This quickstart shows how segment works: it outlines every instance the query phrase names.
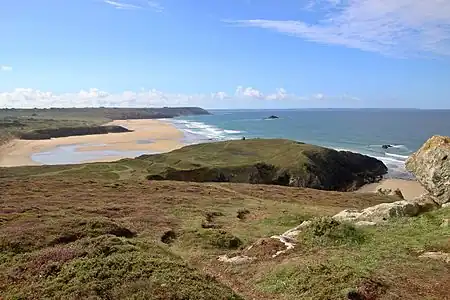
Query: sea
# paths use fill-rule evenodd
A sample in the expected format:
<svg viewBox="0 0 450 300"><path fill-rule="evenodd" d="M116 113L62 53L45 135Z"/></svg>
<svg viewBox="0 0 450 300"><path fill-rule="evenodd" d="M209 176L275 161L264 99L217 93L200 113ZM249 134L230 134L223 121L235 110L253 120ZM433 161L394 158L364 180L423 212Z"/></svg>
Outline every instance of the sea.
<svg viewBox="0 0 450 300"><path fill-rule="evenodd" d="M205 115L182 117L168 120L185 133L184 143L189 144L247 138L284 138L332 148L339 150L346 150L372 156L384 162L389 171L386 177L391 178L412 179L413 177L405 168L405 161L413 153L432 135L445 135L450 136L450 110L387 109L294 109L292 110L210 110L211 115ZM279 119L266 119L273 114ZM382 145L392 145L389 149L384 149Z"/></svg>

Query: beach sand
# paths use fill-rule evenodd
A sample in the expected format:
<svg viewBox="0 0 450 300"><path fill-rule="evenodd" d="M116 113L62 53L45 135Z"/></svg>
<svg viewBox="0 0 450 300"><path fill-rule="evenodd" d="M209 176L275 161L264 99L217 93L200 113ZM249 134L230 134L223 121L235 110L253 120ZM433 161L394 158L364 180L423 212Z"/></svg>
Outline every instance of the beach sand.
<svg viewBox="0 0 450 300"><path fill-rule="evenodd" d="M117 120L104 125L117 125L125 127L134 131L123 133L114 133L95 135L75 136L59 138L55 138L47 140L14 140L0 147L0 167L24 166L29 165L40 165L30 158L35 153L50 151L58 146L73 145L81 145L75 151L96 151L109 150L124 151L124 155L128 151L148 151L149 153L160 152L167 152L182 147L182 143L183 133L170 123L159 120L152 120L141 119L137 120ZM129 156L110 156L92 160L87 160L82 162L107 161L113 161L128 157Z"/></svg>
<svg viewBox="0 0 450 300"><path fill-rule="evenodd" d="M427 192L422 186L421 186L419 182L414 180L392 179L384 179L378 183L374 183L366 185L360 188L357 192L370 193L375 193L379 188L396 190L394 189L400 189L403 195L406 200L412 200L417 197Z"/></svg>

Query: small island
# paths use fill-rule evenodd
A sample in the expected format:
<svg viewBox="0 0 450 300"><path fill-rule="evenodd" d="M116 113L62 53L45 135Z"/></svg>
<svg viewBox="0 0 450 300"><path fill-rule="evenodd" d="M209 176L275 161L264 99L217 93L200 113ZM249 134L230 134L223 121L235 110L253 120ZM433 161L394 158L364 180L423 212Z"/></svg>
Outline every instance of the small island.
<svg viewBox="0 0 450 300"><path fill-rule="evenodd" d="M270 119L268 120L273 119L279 119L279 117L275 115L272 115L268 117L265 119Z"/></svg>

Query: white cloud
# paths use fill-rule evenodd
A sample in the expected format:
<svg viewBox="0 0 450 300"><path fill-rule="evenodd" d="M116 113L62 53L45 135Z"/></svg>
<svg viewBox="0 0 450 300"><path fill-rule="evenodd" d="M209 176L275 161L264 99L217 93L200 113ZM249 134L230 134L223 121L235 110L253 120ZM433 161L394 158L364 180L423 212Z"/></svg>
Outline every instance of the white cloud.
<svg viewBox="0 0 450 300"><path fill-rule="evenodd" d="M318 94L313 95L313 98L319 100L323 100L325 97L325 95L321 93L316 93Z"/></svg>
<svg viewBox="0 0 450 300"><path fill-rule="evenodd" d="M240 20L226 20L226 22L249 27L257 27L295 36L311 41L322 43L338 45L394 56L450 56L450 0L320 0L311 0L305 8L305 12L310 10L312 18L319 13L324 17L314 22L307 22L303 20L278 20L262 19Z"/></svg>
<svg viewBox="0 0 450 300"><path fill-rule="evenodd" d="M14 69L10 66L2 65L0 65L0 71L3 71L8 72L13 70Z"/></svg>
<svg viewBox="0 0 450 300"><path fill-rule="evenodd" d="M249 87L245 88L240 85L236 90L234 95L231 96L224 92L219 92L207 94L194 94L166 93L155 89L135 91L125 91L121 93L110 93L94 88L87 90L82 90L76 93L65 93L59 94L27 88L18 88L11 92L4 92L0 93L0 108L25 108L74 107L151 107L174 106L199 106L209 108L222 108L245 107L250 108L274 104L274 106L285 103L290 103L293 107L305 104L317 102L317 100L332 100L338 103L343 100L357 99L346 95L337 97L326 97L322 94L318 94L307 97L303 97L288 93L285 89L281 88L277 89L276 92L265 95L259 90Z"/></svg>
<svg viewBox="0 0 450 300"><path fill-rule="evenodd" d="M263 99L264 98L264 94L260 91L251 87L243 88L245 87L239 86L238 86L235 92L235 96L238 97L248 97L252 98Z"/></svg>
<svg viewBox="0 0 450 300"><path fill-rule="evenodd" d="M275 93L270 94L266 96L266 99L271 100L281 100L286 99L290 97L296 97L288 94L286 90L282 88L278 88Z"/></svg>
<svg viewBox="0 0 450 300"><path fill-rule="evenodd" d="M157 2L156 1L134 0L130 0L126 1L118 0L112 1L114 0L103 0L103 2L112 6L116 8L117 9L130 10L139 9L143 9L148 8L159 12L163 11L163 6Z"/></svg>

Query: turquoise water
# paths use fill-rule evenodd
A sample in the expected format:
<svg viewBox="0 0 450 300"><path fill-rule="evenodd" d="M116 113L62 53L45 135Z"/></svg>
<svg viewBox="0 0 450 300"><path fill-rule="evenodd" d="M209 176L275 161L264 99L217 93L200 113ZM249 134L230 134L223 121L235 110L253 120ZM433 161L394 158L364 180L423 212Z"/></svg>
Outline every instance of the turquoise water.
<svg viewBox="0 0 450 300"><path fill-rule="evenodd" d="M227 110L211 111L214 115L185 117L169 120L185 132L185 143L194 143L221 140L246 138L285 138L328 147L362 153L375 157L383 161L389 168L389 177L402 178L411 178L410 174L405 170L404 163L408 156L418 149L429 137L436 134L445 135L450 135L450 110L394 110L369 109L365 110L238 110ZM265 120L269 115L278 115L280 119ZM394 147L385 150L381 146L388 143Z"/></svg>

